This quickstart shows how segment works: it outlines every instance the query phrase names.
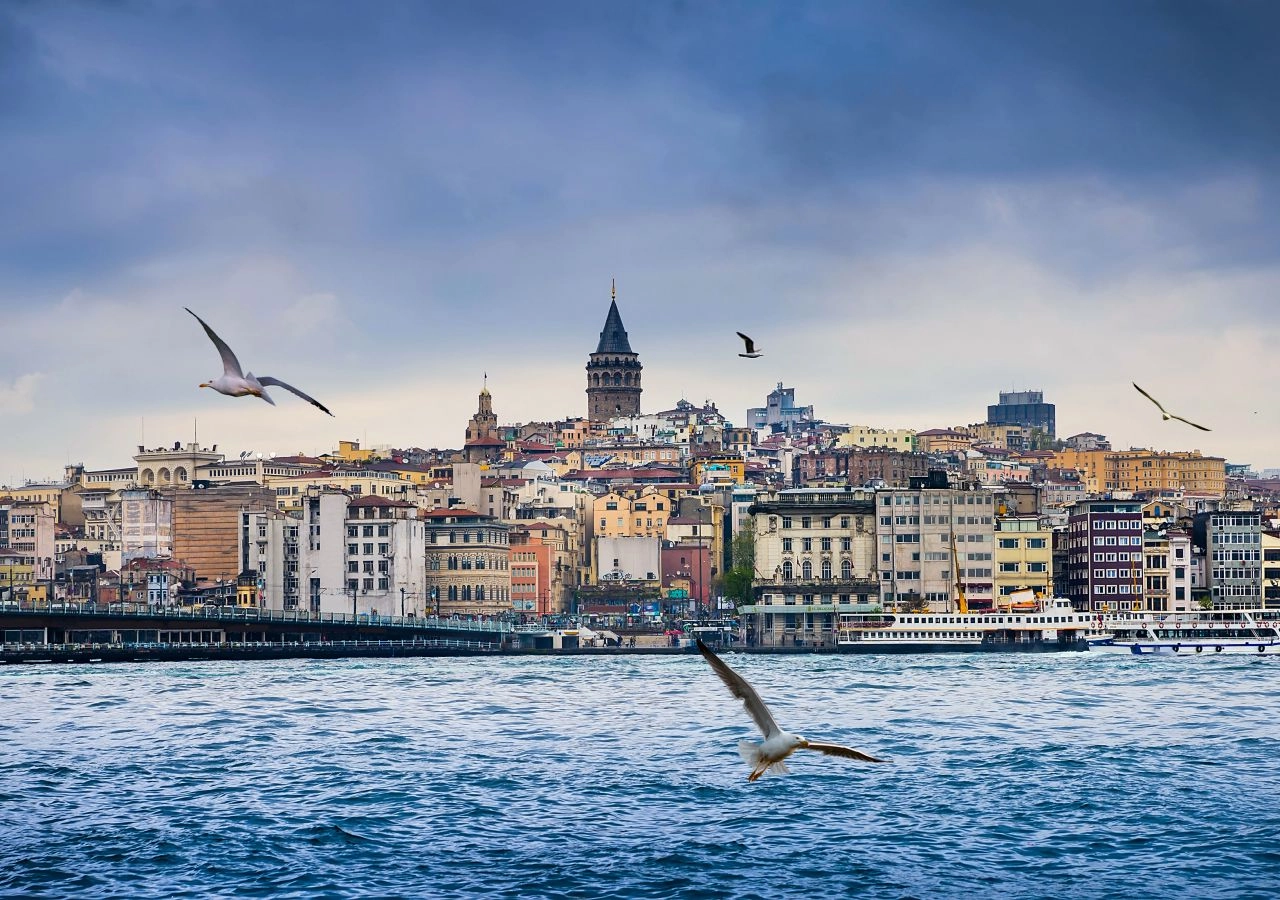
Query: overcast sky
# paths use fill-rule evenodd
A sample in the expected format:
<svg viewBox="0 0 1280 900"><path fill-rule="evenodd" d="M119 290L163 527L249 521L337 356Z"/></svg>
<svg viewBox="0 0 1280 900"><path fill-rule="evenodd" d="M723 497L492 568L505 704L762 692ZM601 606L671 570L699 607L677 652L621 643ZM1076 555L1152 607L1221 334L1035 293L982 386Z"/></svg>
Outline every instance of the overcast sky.
<svg viewBox="0 0 1280 900"><path fill-rule="evenodd" d="M511 3L6 2L0 18L0 483L56 476L68 460L98 467L127 464L136 447L199 438L231 452L323 452L343 437L390 445L459 446L486 370L500 422L584 415L584 365L604 322L612 276L632 344L644 363L645 410L711 398L736 423L781 380L829 421L918 429L982 421L1000 389L1042 389L1057 408L1059 434L1101 431L1116 445L1200 450L1257 466L1280 466L1280 415L1270 390L1280 318L1277 166L1280 5L1264 2L938 3ZM276 389L277 407L196 389L220 371L216 354L183 306L202 314L254 372L292 381L334 409L333 419ZM1215 430L1208 435L1160 418L1130 381ZM734 330L752 333L767 355L741 361Z"/></svg>

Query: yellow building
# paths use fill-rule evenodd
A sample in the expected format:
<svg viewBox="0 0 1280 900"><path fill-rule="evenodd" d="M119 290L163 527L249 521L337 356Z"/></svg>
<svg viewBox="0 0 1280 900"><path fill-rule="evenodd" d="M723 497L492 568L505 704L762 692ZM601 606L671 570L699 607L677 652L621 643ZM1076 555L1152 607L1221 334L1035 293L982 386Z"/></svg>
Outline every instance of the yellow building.
<svg viewBox="0 0 1280 900"><path fill-rule="evenodd" d="M1007 516L995 518L995 548L994 552L995 598L997 606L1008 605L1007 597L1018 590L1029 589L1042 596L1053 596L1052 531L1043 527L1037 516Z"/></svg>
<svg viewBox="0 0 1280 900"><path fill-rule="evenodd" d="M725 456L699 457L691 464L691 481L695 484L702 484L707 476L719 481L723 480L726 476L739 485L745 481L745 462L741 457Z"/></svg>
<svg viewBox="0 0 1280 900"><path fill-rule="evenodd" d="M610 457L607 464L614 465L621 463L631 466L636 466L653 463L678 467L680 463L680 452L678 447L666 445L624 445L599 445L565 452L565 460L572 468L581 470L594 468L597 466L587 464L587 460L599 457Z"/></svg>
<svg viewBox="0 0 1280 900"><path fill-rule="evenodd" d="M664 538L666 533L666 521L672 514L673 502L660 494L642 494L638 497L632 498L618 492L611 492L595 499L593 513L596 527L594 534L595 538L608 537L645 537Z"/></svg>
<svg viewBox="0 0 1280 900"><path fill-rule="evenodd" d="M1222 497L1226 488L1225 458L1202 456L1198 450L1165 452L1142 449L1125 451L1101 450L1065 450L1055 452L1050 468L1073 468L1081 473L1088 492L1097 494L1120 491L1137 492L1184 492Z"/></svg>
<svg viewBox="0 0 1280 900"><path fill-rule="evenodd" d="M35 577L35 562L34 558L22 553L6 549L0 549L0 599L5 601L26 599L34 585Z"/></svg>
<svg viewBox="0 0 1280 900"><path fill-rule="evenodd" d="M909 452L914 452L916 448L916 431L912 429L882 429L858 425L853 425L837 439L836 447L860 447L864 448L881 447Z"/></svg>
<svg viewBox="0 0 1280 900"><path fill-rule="evenodd" d="M372 449L362 449L358 441L340 440L338 450L331 453L323 454L320 458L330 462L339 462L352 463L369 462L377 458L377 454Z"/></svg>
<svg viewBox="0 0 1280 900"><path fill-rule="evenodd" d="M932 429L916 433L916 446L919 452L926 453L942 453L969 449L975 443L975 439L970 435L950 429Z"/></svg>

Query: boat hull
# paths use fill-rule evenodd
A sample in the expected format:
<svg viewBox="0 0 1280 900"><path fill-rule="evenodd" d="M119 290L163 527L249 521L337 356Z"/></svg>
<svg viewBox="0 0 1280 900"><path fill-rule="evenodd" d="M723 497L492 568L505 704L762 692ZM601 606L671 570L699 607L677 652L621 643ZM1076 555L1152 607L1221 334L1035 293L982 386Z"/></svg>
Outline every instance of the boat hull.
<svg viewBox="0 0 1280 900"><path fill-rule="evenodd" d="M1280 655L1280 641L1255 641L1251 642L1199 640L1176 642L1131 642L1097 643L1090 646L1090 651L1129 655L1210 656L1227 654L1259 656Z"/></svg>

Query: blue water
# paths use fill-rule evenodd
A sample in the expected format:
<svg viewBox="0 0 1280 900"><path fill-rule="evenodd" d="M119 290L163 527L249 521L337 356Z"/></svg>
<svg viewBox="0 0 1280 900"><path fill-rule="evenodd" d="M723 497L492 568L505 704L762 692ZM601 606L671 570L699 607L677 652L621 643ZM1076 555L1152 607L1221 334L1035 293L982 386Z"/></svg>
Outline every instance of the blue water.
<svg viewBox="0 0 1280 900"><path fill-rule="evenodd" d="M791 759L792 774L749 784L735 744L752 733L742 710L698 657L531 658L3 667L0 673L0 896L27 897L837 897L1273 897L1280 893L1280 766L1277 761L1279 663L1272 658L1148 659L1082 654L1018 656L728 656L761 690L782 726L893 759L881 767L801 752Z"/></svg>

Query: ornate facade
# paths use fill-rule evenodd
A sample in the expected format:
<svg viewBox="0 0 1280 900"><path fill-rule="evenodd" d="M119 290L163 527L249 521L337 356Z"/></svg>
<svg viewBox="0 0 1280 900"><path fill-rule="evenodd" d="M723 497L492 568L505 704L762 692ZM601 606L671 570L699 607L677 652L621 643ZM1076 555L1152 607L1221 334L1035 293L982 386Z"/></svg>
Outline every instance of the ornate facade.
<svg viewBox="0 0 1280 900"><path fill-rule="evenodd" d="M616 303L616 286L611 292L611 305L595 352L591 354L586 368L587 376L588 419L595 422L604 422L616 416L632 416L640 414L641 377L642 367L637 354L633 352Z"/></svg>

